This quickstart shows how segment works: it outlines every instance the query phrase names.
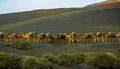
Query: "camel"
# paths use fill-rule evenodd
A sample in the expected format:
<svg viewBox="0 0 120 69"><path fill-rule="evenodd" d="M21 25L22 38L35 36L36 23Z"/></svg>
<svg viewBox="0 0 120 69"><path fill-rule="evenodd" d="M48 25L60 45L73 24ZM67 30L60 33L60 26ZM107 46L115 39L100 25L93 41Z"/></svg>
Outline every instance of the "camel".
<svg viewBox="0 0 120 69"><path fill-rule="evenodd" d="M80 43L81 39L80 37L81 35L75 32L71 32L70 34L66 35L66 39L67 37L69 41L68 40L69 44L72 43L74 44L75 42Z"/></svg>
<svg viewBox="0 0 120 69"><path fill-rule="evenodd" d="M65 35L62 33L57 33L59 34L55 34L57 35L57 39L60 41L62 41L60 42L64 44L66 42Z"/></svg>
<svg viewBox="0 0 120 69"><path fill-rule="evenodd" d="M52 42L55 43L60 42L62 40L64 44L65 40L65 35L61 34L63 33L59 33L57 34L52 34L51 37Z"/></svg>
<svg viewBox="0 0 120 69"><path fill-rule="evenodd" d="M10 44L12 41L12 40L16 39L16 33L11 33L13 34L9 34Z"/></svg>
<svg viewBox="0 0 120 69"><path fill-rule="evenodd" d="M9 33L8 32L4 32L3 34L4 44L8 44L9 42Z"/></svg>
<svg viewBox="0 0 120 69"><path fill-rule="evenodd" d="M104 42L108 42L115 41L115 33L109 32L105 32L107 33L103 33L104 41Z"/></svg>
<svg viewBox="0 0 120 69"><path fill-rule="evenodd" d="M89 41L93 38L91 38L91 34L85 33L86 34L82 34L80 37L81 41L81 43L84 42Z"/></svg>
<svg viewBox="0 0 120 69"><path fill-rule="evenodd" d="M72 43L74 43L74 37L75 39L74 34L73 32L68 35L70 35L69 40L69 44Z"/></svg>
<svg viewBox="0 0 120 69"><path fill-rule="evenodd" d="M44 40L45 42L45 37L46 37L45 33L41 32L42 33L38 33L37 36L37 44L40 40L41 44Z"/></svg>
<svg viewBox="0 0 120 69"><path fill-rule="evenodd" d="M92 37L94 43L99 42L97 43L101 43L100 39L101 37L101 33L99 32L93 32L95 33L91 33L91 37Z"/></svg>
<svg viewBox="0 0 120 69"><path fill-rule="evenodd" d="M50 37L53 43L57 43L58 38L57 34L52 34L51 37Z"/></svg>
<svg viewBox="0 0 120 69"><path fill-rule="evenodd" d="M119 43L120 41L120 32L116 32L115 34L116 42Z"/></svg>
<svg viewBox="0 0 120 69"><path fill-rule="evenodd" d="M37 43L38 41L38 36L37 32L29 32L31 37L32 39L33 37L33 43Z"/></svg>
<svg viewBox="0 0 120 69"><path fill-rule="evenodd" d="M13 40L19 40L24 38L25 39L28 41L34 40L33 41L33 43L38 43L40 41L44 40L44 43L49 43L54 42L52 43L57 43L61 41L63 41L63 43L70 44L77 42L77 43L88 42L100 43L109 42L114 42L112 41L120 42L120 32L113 32L115 33L111 32L94 32L87 34L89 33L82 34L82 35L75 32L73 32L69 33L69 34L65 32L66 33L62 33L52 34L48 32L49 33L44 33L30 32L27 33L21 32L19 34L13 33L4 32L0 32L0 39L4 41L5 44L11 43Z"/></svg>
<svg viewBox="0 0 120 69"><path fill-rule="evenodd" d="M73 40L73 44L75 41L76 43L80 43L81 41L81 34L79 33L73 32L72 31L71 36Z"/></svg>
<svg viewBox="0 0 120 69"><path fill-rule="evenodd" d="M75 43L75 40L77 40L77 36L78 36L76 32L72 32L68 35L70 35L69 39L69 43Z"/></svg>
<svg viewBox="0 0 120 69"><path fill-rule="evenodd" d="M81 34L77 33L76 35L77 43L81 43Z"/></svg>
<svg viewBox="0 0 120 69"><path fill-rule="evenodd" d="M21 38L20 34L14 33L12 33L9 35L10 43L14 40L21 40Z"/></svg>
<svg viewBox="0 0 120 69"><path fill-rule="evenodd" d="M45 34L45 43L50 43L51 39L51 33L49 32Z"/></svg>
<svg viewBox="0 0 120 69"><path fill-rule="evenodd" d="M20 33L22 36L24 38L28 41L30 41L30 37L31 39L30 33L28 33L24 34L24 32L20 32Z"/></svg>
<svg viewBox="0 0 120 69"><path fill-rule="evenodd" d="M34 38L33 39L33 43L37 43L38 41L38 36L37 32L29 32L25 34L22 32L19 33L21 34L23 38L28 39L26 40L30 42L30 39Z"/></svg>
<svg viewBox="0 0 120 69"><path fill-rule="evenodd" d="M69 44L70 44L71 40L70 35L66 33L63 33L63 34L65 37L66 43Z"/></svg>

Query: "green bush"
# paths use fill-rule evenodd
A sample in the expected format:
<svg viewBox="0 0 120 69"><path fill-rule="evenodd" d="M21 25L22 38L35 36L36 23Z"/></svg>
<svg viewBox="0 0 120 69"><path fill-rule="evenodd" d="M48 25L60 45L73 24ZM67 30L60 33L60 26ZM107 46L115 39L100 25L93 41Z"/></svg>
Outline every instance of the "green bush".
<svg viewBox="0 0 120 69"><path fill-rule="evenodd" d="M53 54L48 53L42 56L44 58L38 58L31 56L24 56L12 54L7 54L3 52L0 52L0 69L53 69L51 62L53 61L55 62L56 60L59 65L67 66L71 66L79 64L86 64L91 66L98 67L102 69L120 69L120 58L117 57L110 53L88 53L82 54L84 53L78 53L71 55L67 53L62 53L57 56L53 56Z"/></svg>
<svg viewBox="0 0 120 69"><path fill-rule="evenodd" d="M10 69L21 69L21 65L20 67L21 61L23 58L22 56L13 54L10 54L8 55L6 61L7 59L7 68Z"/></svg>
<svg viewBox="0 0 120 69"><path fill-rule="evenodd" d="M36 61L37 61L37 58L28 56L27 56L22 60L21 67L23 69L37 69L37 65L38 65Z"/></svg>
<svg viewBox="0 0 120 69"><path fill-rule="evenodd" d="M26 50L31 49L31 45L30 42L29 42L25 40L14 40L13 42L12 40L11 46L14 48L22 50Z"/></svg>
<svg viewBox="0 0 120 69"><path fill-rule="evenodd" d="M113 69L120 69L120 58L116 58L118 57L114 58L114 59L113 66L112 64Z"/></svg>
<svg viewBox="0 0 120 69"><path fill-rule="evenodd" d="M97 67L104 69L111 69L114 62L113 56L109 55L105 53L88 53L87 55L86 53L85 63L84 61L85 64Z"/></svg>
<svg viewBox="0 0 120 69"><path fill-rule="evenodd" d="M72 56L75 57L76 61L77 59L78 64L81 63L83 63L85 59L85 54L81 53L77 53Z"/></svg>
<svg viewBox="0 0 120 69"><path fill-rule="evenodd" d="M54 62L55 58L53 54L52 53L49 53L45 54L41 57L46 58L51 62Z"/></svg>
<svg viewBox="0 0 120 69"><path fill-rule="evenodd" d="M0 69L5 68L6 68L6 62L7 64L6 58L7 54L3 52L0 52Z"/></svg>
<svg viewBox="0 0 120 69"><path fill-rule="evenodd" d="M37 64L37 69L52 69L52 65L48 59L46 58L40 58L37 60L38 66Z"/></svg>
<svg viewBox="0 0 120 69"><path fill-rule="evenodd" d="M78 62L75 57L67 53L62 53L58 55L57 60L57 61L59 65L68 66L72 66L77 64Z"/></svg>

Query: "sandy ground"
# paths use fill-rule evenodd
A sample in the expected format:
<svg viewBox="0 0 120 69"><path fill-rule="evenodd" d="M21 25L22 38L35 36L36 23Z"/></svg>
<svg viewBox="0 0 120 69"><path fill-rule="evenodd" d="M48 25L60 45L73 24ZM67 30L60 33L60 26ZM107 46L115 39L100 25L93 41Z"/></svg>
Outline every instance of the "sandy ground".
<svg viewBox="0 0 120 69"><path fill-rule="evenodd" d="M110 52L115 54L115 55L120 57L120 52L118 51L120 48L120 44L114 43L103 43L105 44L96 43L92 44L94 43L91 43L87 44L69 44L71 45L63 44L32 44L32 49L30 50L20 50L9 47L4 47L3 44L0 44L0 52L3 52L15 54L27 55L39 57L46 53L53 53L55 55L60 54L58 53L64 52L71 53L71 54L79 52Z"/></svg>

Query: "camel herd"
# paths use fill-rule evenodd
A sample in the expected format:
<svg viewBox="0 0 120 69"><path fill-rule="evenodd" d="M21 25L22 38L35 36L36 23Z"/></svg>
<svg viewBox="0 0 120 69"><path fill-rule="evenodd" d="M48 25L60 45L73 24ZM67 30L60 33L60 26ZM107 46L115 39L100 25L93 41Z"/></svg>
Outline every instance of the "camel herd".
<svg viewBox="0 0 120 69"><path fill-rule="evenodd" d="M74 32L68 33L58 33L54 34L49 32L44 33L46 32L30 32L26 33L22 32L17 33L5 32L0 32L0 40L1 44L2 42L6 44L9 43L10 43L15 40L23 40L23 39L28 41L32 43L64 43L68 44L79 43L89 43L87 42L95 43L99 43L114 42L118 42L116 43L120 42L120 32L96 32L86 33L82 34Z"/></svg>

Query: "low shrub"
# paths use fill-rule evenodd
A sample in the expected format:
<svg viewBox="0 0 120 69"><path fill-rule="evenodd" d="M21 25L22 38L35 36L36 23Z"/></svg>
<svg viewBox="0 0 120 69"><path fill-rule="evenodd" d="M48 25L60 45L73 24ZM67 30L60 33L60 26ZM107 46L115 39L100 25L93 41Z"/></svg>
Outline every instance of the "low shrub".
<svg viewBox="0 0 120 69"><path fill-rule="evenodd" d="M114 58L114 59L113 66L112 64L113 69L120 69L120 58L116 58L118 57Z"/></svg>
<svg viewBox="0 0 120 69"><path fill-rule="evenodd" d="M109 55L105 53L88 53L87 55L86 53L85 62L84 63L88 65L89 65L101 68L102 69L111 69L114 62L113 56Z"/></svg>
<svg viewBox="0 0 120 69"><path fill-rule="evenodd" d="M37 65L38 63L37 68L38 69L52 69L52 65L48 59L46 58L39 58L37 61Z"/></svg>
<svg viewBox="0 0 120 69"><path fill-rule="evenodd" d="M22 50L26 50L31 49L31 45L30 42L29 42L25 40L15 40L11 42L11 46L14 48Z"/></svg>
<svg viewBox="0 0 120 69"><path fill-rule="evenodd" d="M60 65L69 67L74 66L79 64L83 64L91 66L96 67L103 69L120 69L120 58L116 57L114 54L108 53L84 53L86 54L81 53L77 53L72 55L67 53L62 53L57 56L55 56L52 54L48 53L42 56L42 58L38 58L31 56L24 56L12 54L7 54L3 52L0 52L0 69L53 69L51 61L52 63L53 61L59 64Z"/></svg>
<svg viewBox="0 0 120 69"><path fill-rule="evenodd" d="M13 54L9 54L8 56L7 54L7 60L6 58L7 62L7 68L10 69L21 69L21 65L20 67L21 61L23 58L22 56Z"/></svg>
<svg viewBox="0 0 120 69"><path fill-rule="evenodd" d="M37 58L28 56L27 56L22 60L21 67L23 69L37 69L37 65L38 65L36 61L37 61Z"/></svg>
<svg viewBox="0 0 120 69"><path fill-rule="evenodd" d="M77 64L78 62L75 58L75 57L67 53L62 53L57 56L57 61L59 65L68 66L72 66Z"/></svg>
<svg viewBox="0 0 120 69"><path fill-rule="evenodd" d="M0 69L2 69L6 68L6 64L7 62L6 58L7 54L3 52L0 52Z"/></svg>
<svg viewBox="0 0 120 69"><path fill-rule="evenodd" d="M52 53L48 53L46 54L45 54L41 57L46 58L51 62L54 62L54 58L55 58L53 54Z"/></svg>
<svg viewBox="0 0 120 69"><path fill-rule="evenodd" d="M85 59L85 54L81 53L77 53L72 56L75 57L76 61L77 59L78 64L81 63L83 63Z"/></svg>

